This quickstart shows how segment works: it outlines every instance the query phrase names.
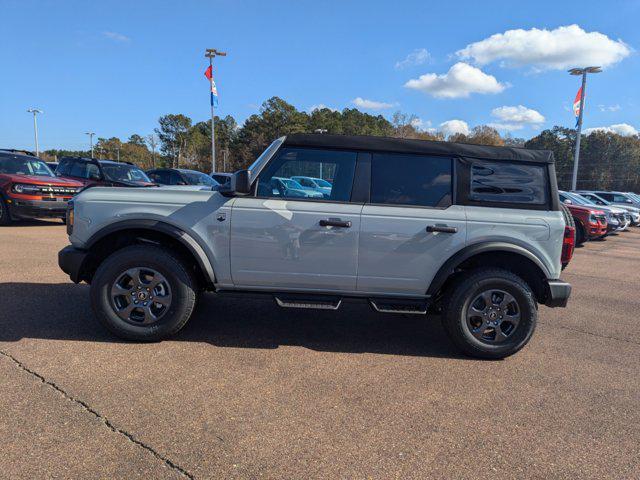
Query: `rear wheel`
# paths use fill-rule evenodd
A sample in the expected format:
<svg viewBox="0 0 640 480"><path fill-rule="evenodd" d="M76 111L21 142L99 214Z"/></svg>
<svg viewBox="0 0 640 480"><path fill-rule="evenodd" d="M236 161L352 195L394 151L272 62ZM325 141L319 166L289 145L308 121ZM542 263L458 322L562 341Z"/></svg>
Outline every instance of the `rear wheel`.
<svg viewBox="0 0 640 480"><path fill-rule="evenodd" d="M445 311L442 318L444 328L454 344L466 354L475 357L489 359L500 359L516 353L528 343L535 329L537 318L536 302L529 286L519 277L508 271L500 269L475 270L461 278L453 288L445 302Z"/></svg>
<svg viewBox="0 0 640 480"><path fill-rule="evenodd" d="M576 233L576 237L575 244L578 245L582 245L587 239L585 230L583 225L579 221L575 221L575 219L574 218Z"/></svg>
<svg viewBox="0 0 640 480"><path fill-rule="evenodd" d="M9 213L8 207L6 203L2 197L0 195L0 225L8 225L12 223L12 220Z"/></svg>
<svg viewBox="0 0 640 480"><path fill-rule="evenodd" d="M196 282L183 261L167 250L161 247L141 245L127 247L114 253L103 262L95 273L91 286L91 297L93 311L102 324L119 337L132 340L145 341L157 341L177 333L188 321L194 309L197 297Z"/></svg>

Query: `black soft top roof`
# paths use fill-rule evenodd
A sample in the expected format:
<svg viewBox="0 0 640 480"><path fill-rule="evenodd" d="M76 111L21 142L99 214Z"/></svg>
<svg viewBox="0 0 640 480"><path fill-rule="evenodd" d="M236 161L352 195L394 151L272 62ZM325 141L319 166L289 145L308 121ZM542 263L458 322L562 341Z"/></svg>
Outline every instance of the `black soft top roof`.
<svg viewBox="0 0 640 480"><path fill-rule="evenodd" d="M444 155L493 160L504 160L543 163L547 164L554 163L553 152L545 150L536 150L514 147L501 147L438 141L433 141L372 136L361 136L314 134L292 134L285 137L284 146L315 147L360 150L370 150L399 153Z"/></svg>

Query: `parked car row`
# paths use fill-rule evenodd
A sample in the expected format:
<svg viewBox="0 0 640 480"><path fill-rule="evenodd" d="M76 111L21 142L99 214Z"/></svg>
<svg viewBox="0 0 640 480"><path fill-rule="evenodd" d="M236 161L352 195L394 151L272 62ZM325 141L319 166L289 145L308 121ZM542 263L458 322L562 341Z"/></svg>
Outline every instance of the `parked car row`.
<svg viewBox="0 0 640 480"><path fill-rule="evenodd" d="M635 194L615 192L573 191L559 191L560 200L570 212L575 230L575 244L579 245L588 240L603 238L612 233L626 231L631 226L640 226L640 209L633 205L631 200ZM604 199L603 194L612 199L628 198L629 202L612 203Z"/></svg>

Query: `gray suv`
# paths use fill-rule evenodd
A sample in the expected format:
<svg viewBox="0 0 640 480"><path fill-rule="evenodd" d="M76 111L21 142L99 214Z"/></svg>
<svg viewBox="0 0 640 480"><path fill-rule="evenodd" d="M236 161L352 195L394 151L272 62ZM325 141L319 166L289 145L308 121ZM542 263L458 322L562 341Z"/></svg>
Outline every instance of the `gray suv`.
<svg viewBox="0 0 640 480"><path fill-rule="evenodd" d="M116 335L133 340L156 341L174 334L188 322L201 292L259 294L272 296L279 307L338 310L344 299L360 299L378 312L417 315L438 314L453 343L468 355L485 358L501 358L517 352L529 341L536 327L538 304L564 308L572 287L559 279L565 226L558 195L552 152L511 148L374 137L295 134L275 140L248 170L235 172L228 188L215 191L176 191L153 188L136 189L90 188L77 196L69 207L67 226L71 244L59 253L59 265L74 281L91 283L91 301L96 317ZM273 179L307 177L329 179L330 190L326 196L289 196L288 189L274 187Z"/></svg>

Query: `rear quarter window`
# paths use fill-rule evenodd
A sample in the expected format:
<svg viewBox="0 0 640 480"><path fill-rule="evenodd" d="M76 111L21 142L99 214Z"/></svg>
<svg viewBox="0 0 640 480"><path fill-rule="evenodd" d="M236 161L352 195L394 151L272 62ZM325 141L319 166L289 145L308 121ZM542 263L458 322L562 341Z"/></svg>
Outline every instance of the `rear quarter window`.
<svg viewBox="0 0 640 480"><path fill-rule="evenodd" d="M476 202L484 202L512 204L547 205L549 196L549 190L547 170L545 166L510 162L473 161L470 170L469 200Z"/></svg>

